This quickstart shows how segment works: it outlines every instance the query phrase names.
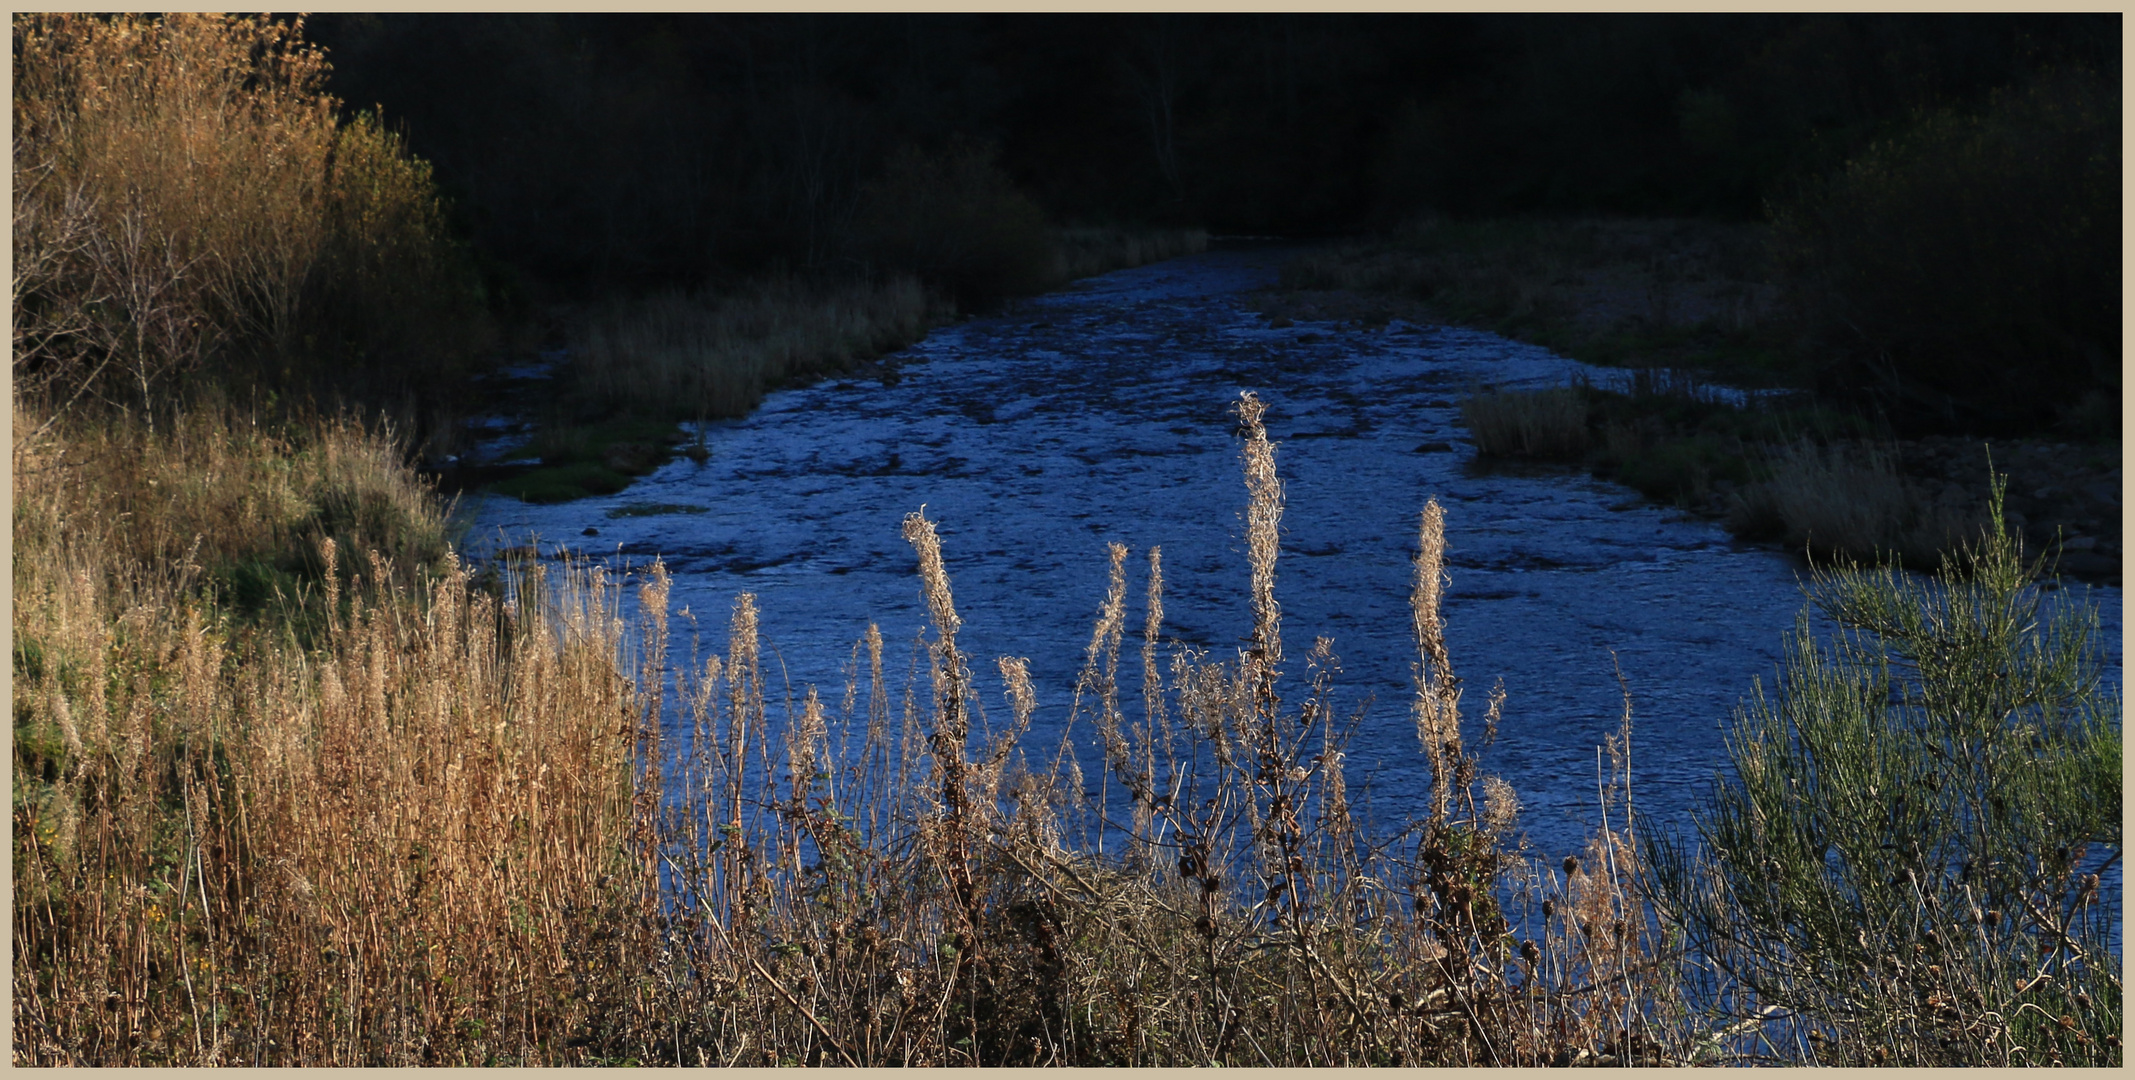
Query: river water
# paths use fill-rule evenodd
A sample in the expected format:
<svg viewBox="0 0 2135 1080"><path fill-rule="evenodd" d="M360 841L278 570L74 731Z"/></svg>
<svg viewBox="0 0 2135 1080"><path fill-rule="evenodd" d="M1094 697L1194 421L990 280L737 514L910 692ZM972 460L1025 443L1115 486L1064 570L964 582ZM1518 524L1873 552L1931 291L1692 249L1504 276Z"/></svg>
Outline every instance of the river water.
<svg viewBox="0 0 2135 1080"><path fill-rule="evenodd" d="M1572 470L1483 470L1457 421L1459 400L1474 388L1560 385L1581 372L1601 383L1622 376L1480 331L1393 322L1380 329L1311 321L1276 329L1246 307L1246 293L1275 284L1284 249L1227 248L1100 277L940 330L892 359L897 377L842 380L774 393L748 418L709 425L705 463L680 458L618 495L545 508L488 496L472 503L476 538L493 543L554 542L641 565L658 554L676 575L671 605L694 615L707 650L722 649L734 596L757 594L772 677L838 700L854 641L875 621L900 659L927 621L901 519L922 507L940 530L967 651L995 721L1006 716L993 657L1028 657L1042 709L1025 746L1056 746L1105 582L1108 542L1131 545L1128 627L1139 630L1146 548L1164 548L1166 633L1215 657L1233 656L1250 630L1234 403L1242 390L1263 397L1288 500L1277 580L1292 692L1302 689L1303 657L1315 636L1331 636L1341 663L1338 698L1364 711L1348 755L1351 787L1367 786L1374 816L1396 822L1417 808L1428 781L1408 711L1414 650L1406 601L1420 508L1434 496L1445 507L1450 585L1443 616L1470 717L1499 677L1507 693L1502 727L1482 766L1515 786L1528 839L1545 855L1578 851L1597 816L1597 749L1621 717L1620 671L1634 708L1634 800L1663 822L1680 822L1722 767L1729 712L1761 675L1767 686L1802 604L1800 561ZM2097 588L2111 680L2120 681L2121 601L2118 588ZM615 519L609 510L648 503L702 510ZM1127 702L1140 694L1132 637L1120 676ZM675 655L689 656L691 621L675 620ZM1085 730L1074 735L1089 771L1098 762Z"/></svg>

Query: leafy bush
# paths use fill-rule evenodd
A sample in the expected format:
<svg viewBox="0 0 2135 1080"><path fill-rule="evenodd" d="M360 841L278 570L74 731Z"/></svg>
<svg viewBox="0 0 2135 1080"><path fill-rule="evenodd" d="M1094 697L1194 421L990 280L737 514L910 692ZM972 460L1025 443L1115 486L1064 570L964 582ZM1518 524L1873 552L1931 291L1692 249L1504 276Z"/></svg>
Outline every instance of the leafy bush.
<svg viewBox="0 0 2135 1080"><path fill-rule="evenodd" d="M1822 359L1819 388L1873 401L1899 421L1915 426L1979 426L2017 430L2049 423L2093 397L2118 400L2122 289L2119 75L2065 69L1998 96L1979 115L1933 112L1772 209L1781 279Z"/></svg>
<svg viewBox="0 0 2135 1080"><path fill-rule="evenodd" d="M339 380L349 361L435 378L429 362L478 345L484 324L463 263L445 243L430 172L369 116L338 126L336 100L324 92L325 57L302 38L302 22L174 13L163 17L24 16L15 22L15 375L31 391L50 389L69 402L88 394L158 408L169 376L206 365L267 375L306 390Z"/></svg>
<svg viewBox="0 0 2135 1080"><path fill-rule="evenodd" d="M388 383L414 373L423 382L442 373L425 361L466 359L490 341L490 328L481 316L487 300L469 252L450 239L446 216L429 163L408 153L404 139L373 113L363 112L337 130L326 176L326 239L307 302L314 306L317 328L311 346L345 378L358 375ZM399 388L380 384L375 391Z"/></svg>
<svg viewBox="0 0 2135 1080"><path fill-rule="evenodd" d="M981 307L1008 297L1037 293L1063 278L1063 266L1042 210L1016 187L985 150L961 144L937 155L907 147L892 158L883 176L865 187L857 228L860 250L882 268L913 273L950 291L963 307Z"/></svg>
<svg viewBox="0 0 2135 1080"><path fill-rule="evenodd" d="M2103 905L2097 868L2117 862L2121 849L2119 695L2100 683L2095 614L2068 599L2044 611L2038 577L2002 523L1997 488L1990 529L1925 582L1894 568L1821 570L1813 579L1812 605L1836 630L1824 635L1803 613L1774 696L1758 691L1739 711L1729 751L1733 766L1693 818L1703 852L1647 829L1660 907L1712 967L1712 1005L1755 1017L1794 1013L1800 1053L1825 1064L2119 1064L2120 964L2107 944L2116 905Z"/></svg>

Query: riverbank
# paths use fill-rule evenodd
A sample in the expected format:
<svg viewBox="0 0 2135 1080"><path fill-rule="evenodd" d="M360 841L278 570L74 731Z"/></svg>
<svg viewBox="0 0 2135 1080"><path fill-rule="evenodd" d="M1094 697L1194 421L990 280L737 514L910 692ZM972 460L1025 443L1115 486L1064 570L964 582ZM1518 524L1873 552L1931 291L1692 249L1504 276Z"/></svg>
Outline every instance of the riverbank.
<svg viewBox="0 0 2135 1080"><path fill-rule="evenodd" d="M703 453L679 425L746 416L772 390L843 374L894 383L899 375L883 358L966 316L953 299L907 275L880 282L773 278L725 288L619 298L551 311L548 346L476 381L477 416L454 437L459 453L426 455L425 466L452 493L484 490L540 504L616 493L678 455ZM1053 230L1047 286L1205 250L1209 239L1203 230L1078 227Z"/></svg>
<svg viewBox="0 0 2135 1080"><path fill-rule="evenodd" d="M1368 322L1399 314L1473 327L1539 345L1583 362L1616 367L1672 368L1696 373L1703 379L1747 387L1799 386L1807 372L1790 357L1767 252L1767 228L1756 224L1674 219L1518 219L1457 222L1426 217L1385 234L1305 252L1285 266L1280 289L1255 299L1270 318L1355 318Z"/></svg>
<svg viewBox="0 0 2135 1080"><path fill-rule="evenodd" d="M1809 500L1825 507L1880 498L1889 506L1838 511L1857 523L1836 528L1829 512L1816 521L1817 550L1865 558L1897 548L1915 565L1930 566L1949 545L1950 524L1968 536L1982 520L1991 468L2009 476L2008 508L2029 551L2049 554L2062 572L2081 580L2118 584L2121 558L2120 453L2117 439L2044 433L1979 439L1949 434L1900 439L1872 418L1815 403L1813 377L1773 282L1768 227L1752 223L1578 219L1565 221L1418 222L1379 237L1304 253L1285 266L1281 287L1255 295L1253 303L1274 328L1309 319L1382 326L1390 320L1472 326L1546 347L1584 362L1648 373L1626 381L1623 395L1588 389L1579 417L1548 422L1577 426L1538 450L1482 435L1477 443L1494 458L1583 459L1594 475L1621 480L1653 498L1728 524L1738 535L1801 547L1809 541L1808 503L1796 498L1791 523L1772 494L1773 471L1806 463L1795 443L1848 444L1858 478L1827 464L1794 480L1843 485ZM1746 410L1698 392L1706 382L1759 391L1788 391ZM1907 535L1858 524L1864 513L1905 518Z"/></svg>

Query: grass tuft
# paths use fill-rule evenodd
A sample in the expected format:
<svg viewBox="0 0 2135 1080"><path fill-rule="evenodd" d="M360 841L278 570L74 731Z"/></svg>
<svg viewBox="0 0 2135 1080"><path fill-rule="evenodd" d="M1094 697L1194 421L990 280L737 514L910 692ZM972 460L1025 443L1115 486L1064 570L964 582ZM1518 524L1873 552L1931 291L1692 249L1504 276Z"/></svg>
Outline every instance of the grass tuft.
<svg viewBox="0 0 2135 1080"><path fill-rule="evenodd" d="M1554 460L1578 459L1586 451L1589 441L1586 394L1574 386L1527 392L1476 393L1462 403L1462 420L1474 438L1479 452L1486 455Z"/></svg>
<svg viewBox="0 0 2135 1080"><path fill-rule="evenodd" d="M1743 490L1734 499L1729 511L1729 527L1746 536L1779 540L1787 546L1823 557L1892 558L1917 568L1931 569L1963 543L1975 541L1986 524L1985 507L1968 507L1931 497L1899 474L1890 454L1870 444L1834 444L1827 446L1798 442L1769 449L1764 459L1769 478Z"/></svg>

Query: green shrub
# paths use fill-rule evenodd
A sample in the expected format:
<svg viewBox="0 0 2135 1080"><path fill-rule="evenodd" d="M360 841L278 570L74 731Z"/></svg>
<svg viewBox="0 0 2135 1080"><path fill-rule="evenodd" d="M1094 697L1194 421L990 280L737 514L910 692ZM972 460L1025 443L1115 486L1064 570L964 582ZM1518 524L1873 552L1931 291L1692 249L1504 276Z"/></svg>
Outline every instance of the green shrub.
<svg viewBox="0 0 2135 1080"><path fill-rule="evenodd" d="M1773 696L1759 690L1737 711L1731 769L1692 818L1702 852L1647 828L1660 908L1712 968L1712 1004L1739 1017L1774 1007L1795 1014L1797 1033L1816 1033L1791 1051L1823 1064L2119 1064L2120 988L2098 876L2085 871L2120 857L2120 698L2100 682L2095 613L2068 600L2044 611L2038 573L2002 524L1998 487L1984 538L1946 560L1932 582L1891 567L1822 569L1811 584L1812 607L1835 627L1827 634L1802 614Z"/></svg>
<svg viewBox="0 0 2135 1080"><path fill-rule="evenodd" d="M961 144L937 155L908 147L892 158L883 176L866 186L862 194L857 230L861 251L881 268L912 273L951 292L963 307L981 307L1006 298L1042 291L1063 278L1062 258L1041 210L1029 197L1021 193L985 150Z"/></svg>
<svg viewBox="0 0 2135 1080"><path fill-rule="evenodd" d="M2119 75L2067 69L2000 95L1980 114L1932 113L1847 163L1842 170L1772 207L1782 283L1821 356L1820 388L1874 401L1895 419L1915 426L1965 426L2020 429L2052 422L2091 394L2117 398L2120 363L2121 199Z"/></svg>

